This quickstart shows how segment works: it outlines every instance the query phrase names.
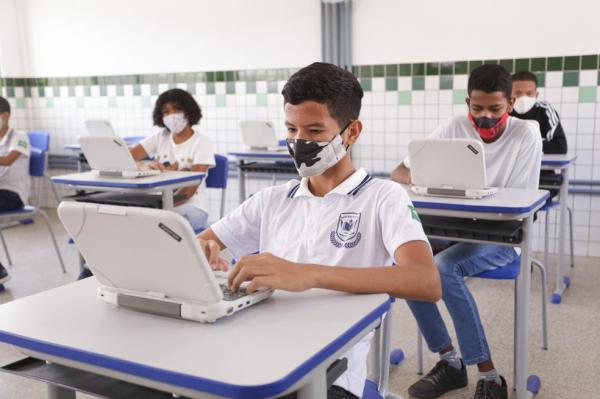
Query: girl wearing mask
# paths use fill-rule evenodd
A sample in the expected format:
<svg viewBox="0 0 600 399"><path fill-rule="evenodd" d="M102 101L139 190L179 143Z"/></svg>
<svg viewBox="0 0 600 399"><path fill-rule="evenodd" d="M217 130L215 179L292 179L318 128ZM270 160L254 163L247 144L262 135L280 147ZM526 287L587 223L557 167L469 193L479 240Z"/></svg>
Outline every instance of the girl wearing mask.
<svg viewBox="0 0 600 399"><path fill-rule="evenodd" d="M181 89L171 89L161 94L157 99L153 113L153 124L164 129L148 137L132 148L131 153L136 161L140 161L152 156L154 160L148 167L165 171L185 171L206 172L215 165L213 144L207 137L195 131L192 126L197 125L202 117L201 109L190 93ZM203 229L207 226L208 216L205 194L205 182L182 188L177 191L174 196L174 211L184 216L195 230Z"/></svg>

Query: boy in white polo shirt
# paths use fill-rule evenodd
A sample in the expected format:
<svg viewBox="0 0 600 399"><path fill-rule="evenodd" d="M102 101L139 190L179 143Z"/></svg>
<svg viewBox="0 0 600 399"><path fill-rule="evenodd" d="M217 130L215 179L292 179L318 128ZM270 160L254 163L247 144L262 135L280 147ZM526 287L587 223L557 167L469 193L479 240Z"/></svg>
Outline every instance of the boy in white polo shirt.
<svg viewBox="0 0 600 399"><path fill-rule="evenodd" d="M227 247L239 261L229 277L230 289L237 290L242 282L251 281L246 289L251 292L261 286L292 291L302 291L312 288L323 288L355 293L388 293L396 297L435 301L441 296L439 277L419 219L404 189L392 182L373 178L361 168L356 170L350 158L348 148L355 144L363 129L359 114L363 92L357 80L351 73L331 64L315 63L302 69L290 77L283 90L289 151L303 180L264 189L254 195L226 217L198 236L214 268L226 268L226 263L218 258L219 251ZM366 361L370 340L363 339L343 357L348 358L348 369L329 390L327 398L354 398L362 396L366 375Z"/></svg>
<svg viewBox="0 0 600 399"><path fill-rule="evenodd" d="M11 114L11 110L10 105L5 98L0 97L0 212L5 211L9 211L21 209L28 201L30 190L29 160L30 154L30 143L27 134L10 128L9 121ZM5 268L0 263L0 286L10 278Z"/></svg>
<svg viewBox="0 0 600 399"><path fill-rule="evenodd" d="M464 277L511 264L519 256L512 247L466 243L457 243L436 254L435 260L442 279L443 300L452 318L464 361L453 347L444 322L435 304L416 301L407 301L431 350L440 354L440 360L428 374L409 388L409 393L414 397L421 399L435 398L448 391L466 386L468 382L465 365L478 364L479 376L474 399L506 399L508 395L506 382L495 369L475 301L465 284ZM510 74L500 65L484 65L473 70L468 81L468 114L454 117L434 130L431 138L468 139L481 140L484 145L486 169L489 184L494 187L504 187L537 189L541 165L542 143L538 125L509 116L515 99L511 94L512 87ZM392 179L410 185L410 164L407 159L392 172Z"/></svg>

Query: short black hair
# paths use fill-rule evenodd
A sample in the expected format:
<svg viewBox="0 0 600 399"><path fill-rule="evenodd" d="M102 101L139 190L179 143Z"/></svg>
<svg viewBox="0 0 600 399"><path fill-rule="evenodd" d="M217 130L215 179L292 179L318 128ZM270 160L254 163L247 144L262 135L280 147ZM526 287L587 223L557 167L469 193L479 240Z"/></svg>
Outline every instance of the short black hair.
<svg viewBox="0 0 600 399"><path fill-rule="evenodd" d="M178 88L174 88L161 93L157 99L153 112L153 121L155 126L164 127L163 120L163 108L168 103L173 103L175 108L183 112L190 126L196 125L202 117L201 108L190 93L184 90Z"/></svg>
<svg viewBox="0 0 600 399"><path fill-rule="evenodd" d="M11 111L11 108L9 103L4 97L0 96L0 113L8 112L10 115Z"/></svg>
<svg viewBox="0 0 600 399"><path fill-rule="evenodd" d="M491 93L499 91L503 93L507 99L510 99L512 94L512 81L510 73L502 66L497 64L484 64L474 69L469 76L468 85L468 93L470 97L473 90L479 90L487 93Z"/></svg>
<svg viewBox="0 0 600 399"><path fill-rule="evenodd" d="M529 71L519 71L512 75L512 81L531 81L535 83L535 84L537 88L538 82L536 75Z"/></svg>
<svg viewBox="0 0 600 399"><path fill-rule="evenodd" d="M290 77L281 92L284 98L284 104L298 105L306 101L313 101L326 105L330 113L340 126L345 126L352 120L359 119L363 90L357 79L352 73L333 64L316 62L299 70Z"/></svg>

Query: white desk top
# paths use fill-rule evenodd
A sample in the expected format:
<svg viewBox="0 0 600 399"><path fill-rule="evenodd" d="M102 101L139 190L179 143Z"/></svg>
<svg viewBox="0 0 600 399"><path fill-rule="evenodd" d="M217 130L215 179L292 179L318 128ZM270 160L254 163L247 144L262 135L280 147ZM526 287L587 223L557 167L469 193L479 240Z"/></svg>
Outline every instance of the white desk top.
<svg viewBox="0 0 600 399"><path fill-rule="evenodd" d="M50 177L54 183L71 185L81 187L91 187L108 189L112 188L127 189L152 189L181 184L186 185L184 183L200 181L204 178L205 174L200 172L191 172L172 171L162 173L158 175L138 178L126 178L97 176L90 172L84 172Z"/></svg>
<svg viewBox="0 0 600 399"><path fill-rule="evenodd" d="M417 195L407 186L403 186L407 191L412 202L419 214L428 215L453 216L452 213L458 212L462 214L456 217L477 217L485 214L486 218L503 220L516 219L520 219L529 215L542 207L549 195L548 191L540 190L505 188L500 189L495 195L480 199L469 199L440 197Z"/></svg>
<svg viewBox="0 0 600 399"><path fill-rule="evenodd" d="M252 397L267 388L271 394L278 395L359 335L390 308L389 296L383 294L367 295L355 295L323 290L313 290L298 294L279 292L264 302L213 324L205 324L151 315L105 304L95 297L96 282L94 277L14 301L0 306L0 341L43 354L48 354L119 372L123 375L132 375L199 391L215 393L224 396Z"/></svg>

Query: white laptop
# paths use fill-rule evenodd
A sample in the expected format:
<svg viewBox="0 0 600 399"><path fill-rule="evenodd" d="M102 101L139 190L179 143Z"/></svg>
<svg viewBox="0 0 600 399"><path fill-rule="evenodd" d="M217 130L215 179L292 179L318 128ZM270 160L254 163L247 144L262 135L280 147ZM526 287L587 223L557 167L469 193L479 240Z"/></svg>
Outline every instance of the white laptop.
<svg viewBox="0 0 600 399"><path fill-rule="evenodd" d="M86 120L85 123L86 129L89 136L97 136L112 137L117 136L109 120L98 119L96 120Z"/></svg>
<svg viewBox="0 0 600 399"><path fill-rule="evenodd" d="M97 294L100 299L110 304L153 314L204 322L213 322L220 318L234 314L269 297L272 293L271 289L262 288L251 294L246 294L243 288L234 294L226 288L226 274L212 271L189 223L179 214L166 210L83 203L70 201L59 204L58 214L62 223L94 274L99 284Z"/></svg>
<svg viewBox="0 0 600 399"><path fill-rule="evenodd" d="M412 183L411 190L417 194L423 195L464 198L481 198L495 194L499 189L487 185L484 148L480 141L468 139L417 139L409 142L408 149Z"/></svg>
<svg viewBox="0 0 600 399"><path fill-rule="evenodd" d="M279 142L272 122L266 121L248 120L240 122L240 127L243 143L252 150L286 151L287 151L287 147L279 146Z"/></svg>
<svg viewBox="0 0 600 399"><path fill-rule="evenodd" d="M135 161L128 148L127 144L121 137L115 136L82 136L78 138L81 149L84 154L93 173L99 176L132 178L152 176L160 174L160 170L139 170Z"/></svg>

